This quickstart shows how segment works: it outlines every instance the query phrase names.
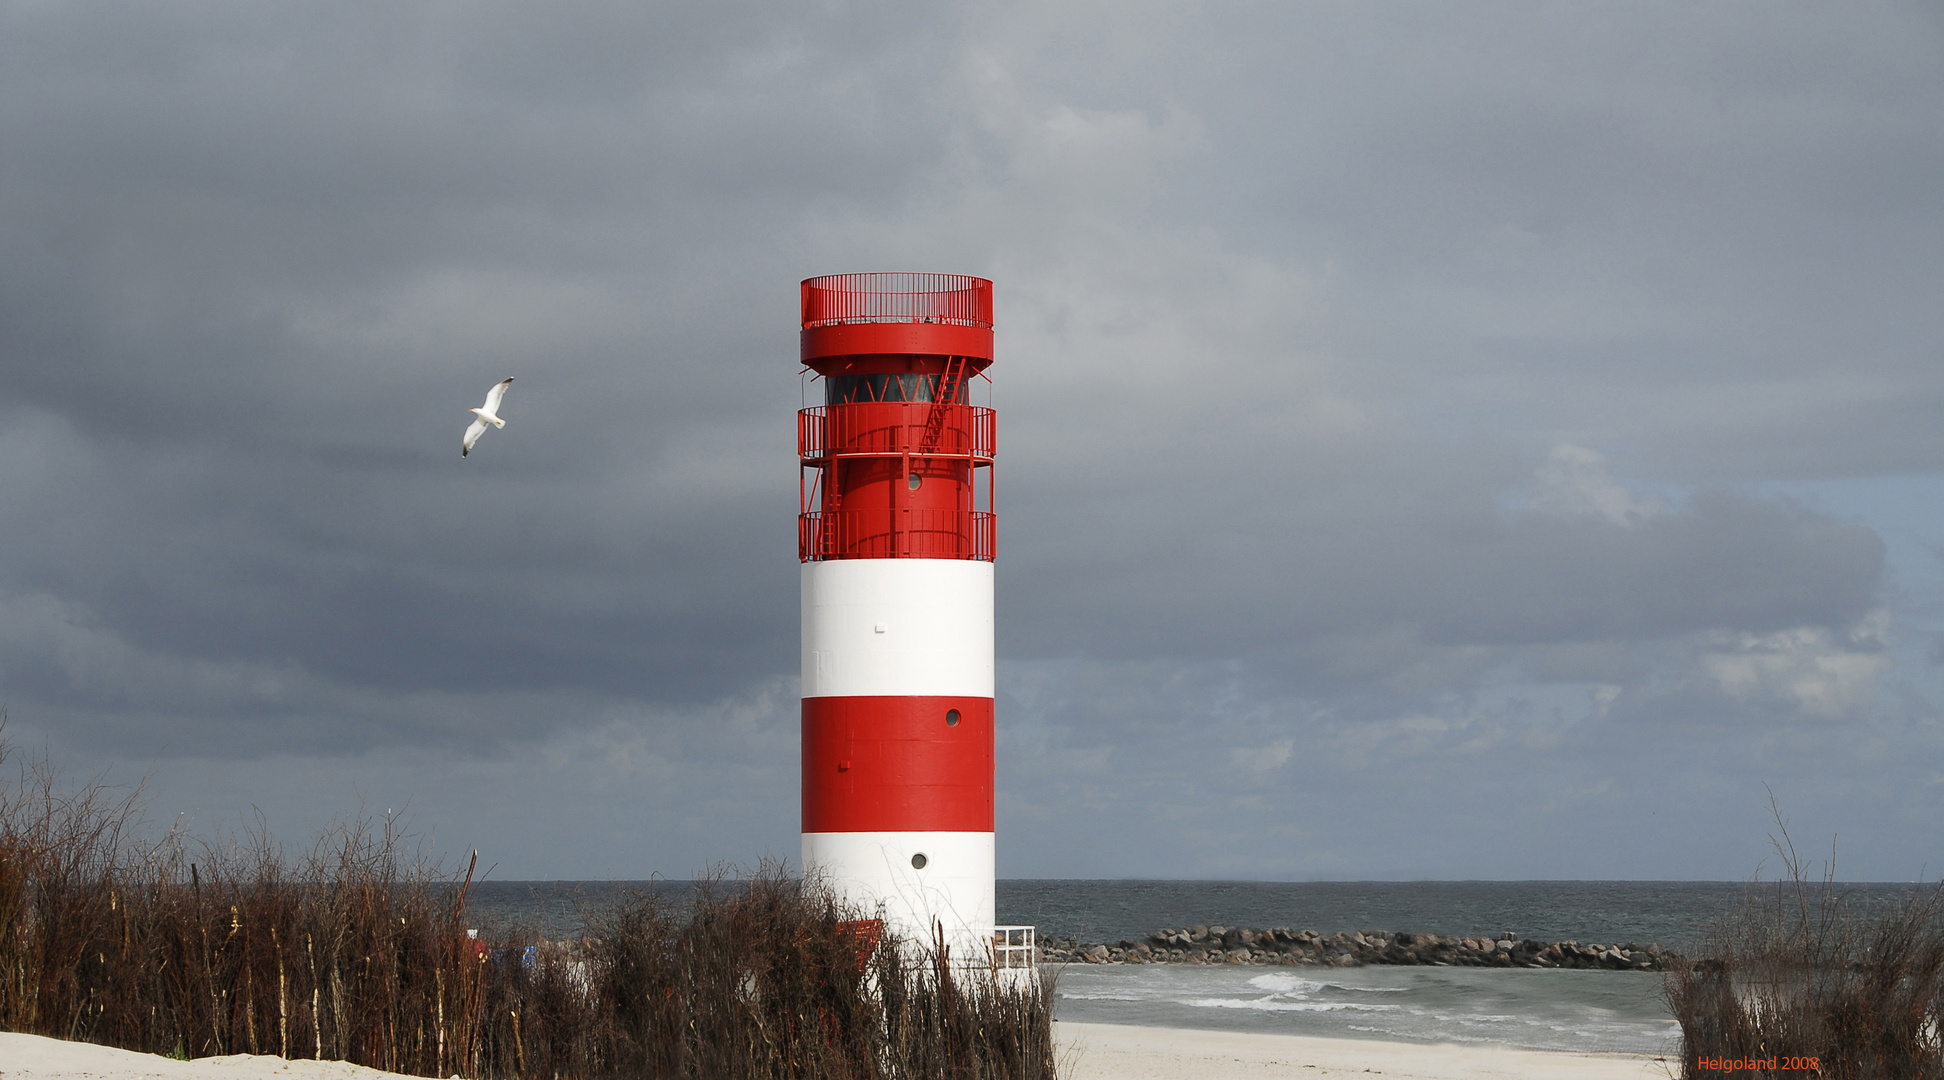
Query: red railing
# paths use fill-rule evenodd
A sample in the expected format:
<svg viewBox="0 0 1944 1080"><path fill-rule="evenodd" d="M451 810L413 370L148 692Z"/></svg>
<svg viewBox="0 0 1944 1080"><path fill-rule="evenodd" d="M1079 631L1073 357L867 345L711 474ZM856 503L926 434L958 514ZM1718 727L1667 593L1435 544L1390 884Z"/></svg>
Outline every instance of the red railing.
<svg viewBox="0 0 1944 1080"><path fill-rule="evenodd" d="M800 458L812 461L834 456L944 456L967 457L989 463L996 454L996 413L988 407L920 402L875 402L806 408L799 412L798 446ZM940 416L940 423L927 430L935 410Z"/></svg>
<svg viewBox="0 0 1944 1080"><path fill-rule="evenodd" d="M819 561L834 558L954 558L993 562L996 551L996 518L991 512L947 509L911 508L823 511L813 511L800 514L799 555L801 561Z"/></svg>
<svg viewBox="0 0 1944 1080"><path fill-rule="evenodd" d="M993 328L993 288L991 280L964 275L921 273L862 273L821 276L801 282L801 317L803 329L853 323L928 322Z"/></svg>

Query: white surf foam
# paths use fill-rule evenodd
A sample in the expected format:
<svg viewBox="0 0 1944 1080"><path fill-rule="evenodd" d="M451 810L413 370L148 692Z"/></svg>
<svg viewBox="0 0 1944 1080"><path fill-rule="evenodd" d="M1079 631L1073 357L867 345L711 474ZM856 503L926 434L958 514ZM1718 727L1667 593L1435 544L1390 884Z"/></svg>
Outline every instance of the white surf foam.
<svg viewBox="0 0 1944 1080"><path fill-rule="evenodd" d="M1247 1009L1268 1012L1382 1012L1399 1010L1397 1005L1340 1002L1289 1001L1272 998L1246 999L1220 998L1182 1000L1179 1004L1199 1008Z"/></svg>

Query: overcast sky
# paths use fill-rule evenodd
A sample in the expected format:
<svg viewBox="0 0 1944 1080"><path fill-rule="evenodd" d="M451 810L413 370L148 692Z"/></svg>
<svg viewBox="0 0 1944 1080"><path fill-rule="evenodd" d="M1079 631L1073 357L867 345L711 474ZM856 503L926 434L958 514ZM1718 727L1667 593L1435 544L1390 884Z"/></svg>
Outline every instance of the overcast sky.
<svg viewBox="0 0 1944 1080"><path fill-rule="evenodd" d="M156 818L230 827L253 805L292 842L356 808L403 810L440 851L479 850L498 878L675 876L797 851L796 282L812 274L889 269L977 273L997 282L999 862L1002 877L1745 878L1767 856L1767 784L1806 849L1836 847L1840 877L1910 880L1944 867L1944 9L1930 3L1300 4L71 4L0 1L0 691L14 742L151 790ZM507 425L460 459L465 411L508 374Z"/></svg>

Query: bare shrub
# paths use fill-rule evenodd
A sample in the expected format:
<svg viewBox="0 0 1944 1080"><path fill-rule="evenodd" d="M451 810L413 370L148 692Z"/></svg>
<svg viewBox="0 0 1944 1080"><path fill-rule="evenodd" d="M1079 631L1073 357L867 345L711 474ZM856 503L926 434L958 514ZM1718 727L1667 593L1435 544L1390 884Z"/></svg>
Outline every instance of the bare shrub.
<svg viewBox="0 0 1944 1080"><path fill-rule="evenodd" d="M941 950L916 950L841 905L828 890L767 865L746 879L705 881L681 911L662 898L642 893L592 917L584 940L535 950L534 977L525 987L520 1037L528 1073L573 1076L914 1078L983 1080L1052 1080L1051 1004L1045 989L1002 987L991 974L955 967Z"/></svg>
<svg viewBox="0 0 1944 1080"><path fill-rule="evenodd" d="M1944 1077L1944 1043L1940 1043L1940 1021L1944 1019L1944 884L1888 900L1838 889L1832 859L1816 881L1797 855L1778 810L1778 837L1771 837L1784 865L1784 877L1770 887L1752 887L1739 909L1723 914L1697 953L1702 959L1683 961L1667 976L1666 994L1683 1036L1683 1078L1724 1075L1723 1069L1702 1064L1707 1059L1736 1059L1737 1075L1842 1077L1863 1080L1926 1080Z"/></svg>

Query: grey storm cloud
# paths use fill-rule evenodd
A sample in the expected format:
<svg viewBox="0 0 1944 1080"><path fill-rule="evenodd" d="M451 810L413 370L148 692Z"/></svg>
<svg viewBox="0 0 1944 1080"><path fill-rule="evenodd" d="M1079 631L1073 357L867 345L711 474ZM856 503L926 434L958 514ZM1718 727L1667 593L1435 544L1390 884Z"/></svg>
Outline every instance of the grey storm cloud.
<svg viewBox="0 0 1944 1080"><path fill-rule="evenodd" d="M357 790L403 791L428 815L495 835L515 873L636 875L792 845L796 642L792 412L816 393L795 367L796 280L825 271L940 268L998 281L1001 780L1007 873L1547 875L1543 862L1450 860L1437 831L1515 820L1521 838L1617 828L1670 799L1727 831L1745 823L1717 806L1773 777L1864 776L1890 744L1911 750L1874 811L1908 821L1935 805L1915 760L1941 746L1928 610L1877 523L1783 492L1785 485L1939 473L1944 222L1939 17L1924 5L1150 5L746 5L7 6L0 16L0 690L15 730L94 764L148 772L165 804L227 813L254 801L300 829ZM1670 854L1634 837L1560 874L1742 874L1722 851L1669 833ZM508 374L507 426L461 462L465 410ZM1488 760L1542 779L1515 795L1460 783ZM1674 755L1686 762L1679 792L1606 763ZM1735 741L1788 731L1801 754ZM1269 854L1233 837L1245 823L1278 839ZM518 814L478 792L518 788Z"/></svg>

